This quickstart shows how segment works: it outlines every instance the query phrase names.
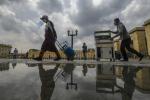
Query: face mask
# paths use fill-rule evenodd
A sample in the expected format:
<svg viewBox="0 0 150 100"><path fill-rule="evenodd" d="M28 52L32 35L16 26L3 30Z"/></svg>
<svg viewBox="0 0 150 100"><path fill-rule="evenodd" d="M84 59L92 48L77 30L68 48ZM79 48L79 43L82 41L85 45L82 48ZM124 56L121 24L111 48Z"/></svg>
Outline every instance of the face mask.
<svg viewBox="0 0 150 100"><path fill-rule="evenodd" d="M40 20L37 24L37 25L39 28L43 26L44 24L44 22Z"/></svg>

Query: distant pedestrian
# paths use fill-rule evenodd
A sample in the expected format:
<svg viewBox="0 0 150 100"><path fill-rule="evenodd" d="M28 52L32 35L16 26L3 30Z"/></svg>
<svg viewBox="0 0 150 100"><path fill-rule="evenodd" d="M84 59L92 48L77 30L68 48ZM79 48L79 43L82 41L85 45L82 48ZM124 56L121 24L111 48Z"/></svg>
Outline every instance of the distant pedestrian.
<svg viewBox="0 0 150 100"><path fill-rule="evenodd" d="M43 22L47 23L46 24L45 29L45 39L42 45L40 55L39 53L39 57L35 58L34 59L34 60L41 61L45 52L47 51L51 51L56 53L57 58L53 59L56 60L60 60L61 58L59 53L55 45L56 39L57 41L57 36L56 32L54 28L54 26L52 22L53 21L50 21L47 15L45 15L40 18Z"/></svg>
<svg viewBox="0 0 150 100"><path fill-rule="evenodd" d="M16 59L17 59L18 55L18 51L17 48L15 48L13 54L13 58Z"/></svg>
<svg viewBox="0 0 150 100"><path fill-rule="evenodd" d="M132 53L136 54L139 58L139 61L141 61L144 56L144 55L138 52L132 48L130 46L131 42L131 38L129 34L126 29L125 25L121 22L119 18L115 18L114 20L114 24L117 28L117 31L112 33L117 34L119 35L121 40L123 40L121 42L121 46L120 47L121 53L123 57L123 61L128 61L128 57L125 49L126 49Z"/></svg>
<svg viewBox="0 0 150 100"><path fill-rule="evenodd" d="M82 50L84 58L85 61L87 58L87 47L86 43L83 43Z"/></svg>

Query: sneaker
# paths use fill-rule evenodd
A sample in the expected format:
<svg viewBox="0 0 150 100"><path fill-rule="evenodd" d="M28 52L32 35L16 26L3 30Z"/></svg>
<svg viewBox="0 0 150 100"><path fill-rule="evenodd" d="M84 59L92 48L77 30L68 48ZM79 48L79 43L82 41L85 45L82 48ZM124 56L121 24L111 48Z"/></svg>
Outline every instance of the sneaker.
<svg viewBox="0 0 150 100"><path fill-rule="evenodd" d="M139 59L140 62L143 58L144 56L145 55L141 55Z"/></svg>
<svg viewBox="0 0 150 100"><path fill-rule="evenodd" d="M32 58L37 61L42 61L42 58L36 57L38 58Z"/></svg>

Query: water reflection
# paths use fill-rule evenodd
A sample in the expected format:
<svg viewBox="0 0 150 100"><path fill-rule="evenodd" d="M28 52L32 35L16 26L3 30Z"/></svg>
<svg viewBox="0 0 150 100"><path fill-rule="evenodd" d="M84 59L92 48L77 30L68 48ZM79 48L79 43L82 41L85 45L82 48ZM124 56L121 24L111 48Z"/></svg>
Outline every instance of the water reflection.
<svg viewBox="0 0 150 100"><path fill-rule="evenodd" d="M85 77L88 71L88 65L87 64L83 64L83 68L82 72Z"/></svg>
<svg viewBox="0 0 150 100"><path fill-rule="evenodd" d="M70 63L71 64L65 64L64 68L62 69L64 70L63 73L64 75L64 73L70 75L70 80L71 81L67 82L66 87L67 91L69 89L73 89L73 87L76 91L77 89L77 83L74 82L73 77L73 72L75 68L75 65Z"/></svg>
<svg viewBox="0 0 150 100"><path fill-rule="evenodd" d="M97 67L96 71L97 69L96 74L97 74L96 79L96 92L101 93L115 93L115 91L118 91L114 89L115 87L116 82L115 69L113 65L109 65L107 64L105 65L97 65Z"/></svg>
<svg viewBox="0 0 150 100"><path fill-rule="evenodd" d="M17 64L18 63L13 62L15 63L12 63L12 66L14 70L15 68Z"/></svg>
<svg viewBox="0 0 150 100"><path fill-rule="evenodd" d="M50 100L54 90L55 86L54 76L56 73L60 64L56 64L56 65L57 66L52 69L46 70L43 68L43 64L38 64L40 79L42 84L41 89L41 100Z"/></svg>
<svg viewBox="0 0 150 100"><path fill-rule="evenodd" d="M9 69L9 63L0 63L0 71L8 71Z"/></svg>
<svg viewBox="0 0 150 100"><path fill-rule="evenodd" d="M117 87L121 89L122 99L123 100L132 100L132 97L135 90L135 83L136 73L143 68L139 67L135 67L131 66L130 67L126 66L123 66L122 75L123 75L124 87L118 86L117 84Z"/></svg>
<svg viewBox="0 0 150 100"><path fill-rule="evenodd" d="M41 100L92 100L113 100L141 100L137 97L141 97L144 100L150 97L150 95L144 93L150 93L150 68L139 67L127 66L116 66L107 64L95 65L91 65L85 64L79 65L70 63L64 64L46 64L38 63L34 64L34 63L29 64L11 63L0 63L0 71L2 71L0 74L0 94L4 91L4 95L2 99L1 95L0 96L0 100L9 100L11 99L6 99L7 95L8 95L13 98L11 100L17 100L15 99L17 98L13 97L12 93L6 94L10 91L11 91L15 92L18 97L17 99L20 100L24 94L22 95L20 91L27 92L28 92L28 96L33 95L29 97L26 97L32 100L36 93L37 98L41 98ZM37 91L32 94L33 93L29 91ZM34 88L29 88L32 87L35 86ZM13 91L16 90L18 91Z"/></svg>

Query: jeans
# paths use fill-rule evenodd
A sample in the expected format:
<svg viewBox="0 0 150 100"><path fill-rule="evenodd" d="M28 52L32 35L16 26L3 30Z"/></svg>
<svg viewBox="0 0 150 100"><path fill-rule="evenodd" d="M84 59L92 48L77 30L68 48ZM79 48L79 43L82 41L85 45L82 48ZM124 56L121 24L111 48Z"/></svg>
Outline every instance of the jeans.
<svg viewBox="0 0 150 100"><path fill-rule="evenodd" d="M131 38L127 38L129 39L122 40L120 48L121 52L122 55L124 60L128 60L128 57L125 49L126 49L130 52L135 54L139 57L141 57L143 55L135 50L136 49L131 48L130 43L131 45Z"/></svg>

